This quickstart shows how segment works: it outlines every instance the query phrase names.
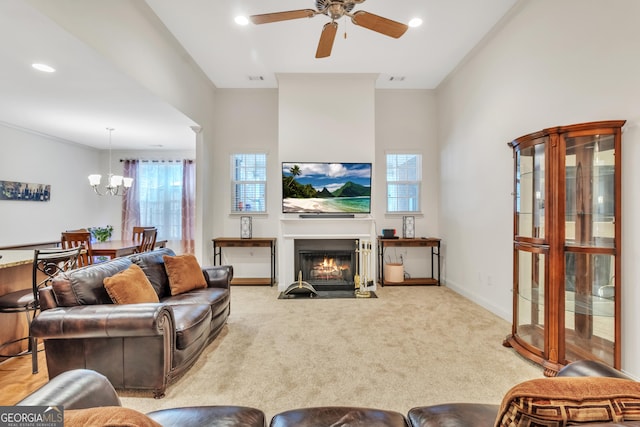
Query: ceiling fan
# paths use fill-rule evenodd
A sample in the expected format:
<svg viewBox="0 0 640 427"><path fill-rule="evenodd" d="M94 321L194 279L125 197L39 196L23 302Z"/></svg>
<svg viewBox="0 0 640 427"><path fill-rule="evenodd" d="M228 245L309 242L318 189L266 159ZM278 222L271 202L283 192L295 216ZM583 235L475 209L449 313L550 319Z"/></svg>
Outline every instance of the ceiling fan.
<svg viewBox="0 0 640 427"><path fill-rule="evenodd" d="M332 21L325 24L322 31L316 53L316 58L324 58L330 56L337 31L338 25L335 21L344 16L349 17L354 24L394 38L400 38L406 31L409 26L362 10L351 12L356 5L364 2L366 0L315 0L317 10L309 9L294 10L256 15L250 16L250 20L255 24L262 24L282 21L303 18L311 18L320 14L328 16Z"/></svg>

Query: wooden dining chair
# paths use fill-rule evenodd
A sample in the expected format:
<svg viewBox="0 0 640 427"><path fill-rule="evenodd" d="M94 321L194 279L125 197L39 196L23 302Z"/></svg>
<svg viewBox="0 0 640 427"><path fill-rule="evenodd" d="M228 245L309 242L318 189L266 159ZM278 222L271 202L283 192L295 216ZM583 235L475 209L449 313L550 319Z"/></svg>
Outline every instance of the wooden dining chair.
<svg viewBox="0 0 640 427"><path fill-rule="evenodd" d="M145 226L134 226L132 229L132 237L134 241L141 241L142 239L144 230L149 229L155 229L155 227Z"/></svg>
<svg viewBox="0 0 640 427"><path fill-rule="evenodd" d="M154 249L157 235L157 230L154 228L148 228L143 231L141 240L137 250L138 254L139 253L150 251Z"/></svg>
<svg viewBox="0 0 640 427"><path fill-rule="evenodd" d="M61 232L61 247L64 249L69 249L83 246L84 249L78 259L78 267L81 267L89 265L93 263L93 256L91 242L91 233L87 231L82 231L78 232Z"/></svg>

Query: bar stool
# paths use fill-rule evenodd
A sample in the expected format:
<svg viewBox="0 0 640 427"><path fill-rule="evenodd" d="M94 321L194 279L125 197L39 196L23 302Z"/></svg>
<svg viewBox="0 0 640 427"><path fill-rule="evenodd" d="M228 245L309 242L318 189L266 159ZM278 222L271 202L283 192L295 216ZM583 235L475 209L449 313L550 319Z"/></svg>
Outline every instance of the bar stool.
<svg viewBox="0 0 640 427"><path fill-rule="evenodd" d="M82 246L70 249L48 248L35 250L32 277L32 287L19 290L0 296L0 314L4 313L8 314L25 313L29 330L39 308L38 292L40 288L47 286L56 275L62 272L76 267L82 248ZM15 354L0 354L0 357L17 357L32 354L32 374L38 373L37 348L37 339L29 332L28 336L18 338L0 345L0 349L17 342L28 340L28 349Z"/></svg>

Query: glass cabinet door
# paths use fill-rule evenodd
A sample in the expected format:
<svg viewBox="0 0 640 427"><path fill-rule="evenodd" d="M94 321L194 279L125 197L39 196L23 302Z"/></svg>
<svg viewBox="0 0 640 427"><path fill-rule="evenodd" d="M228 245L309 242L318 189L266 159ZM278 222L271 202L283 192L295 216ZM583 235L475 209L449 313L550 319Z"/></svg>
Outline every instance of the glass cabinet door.
<svg viewBox="0 0 640 427"><path fill-rule="evenodd" d="M597 358L613 366L614 362L616 284L615 279L615 219L616 215L615 158L615 135L590 135L573 137L568 134L565 138L565 251L565 329L566 358L570 360Z"/></svg>
<svg viewBox="0 0 640 427"><path fill-rule="evenodd" d="M516 184L515 193L516 233L517 237L544 239L545 233L544 227L545 223L545 146L546 138L541 138L532 145L521 149L516 152Z"/></svg>
<svg viewBox="0 0 640 427"><path fill-rule="evenodd" d="M516 332L520 339L531 347L531 351L542 354L544 349L545 337L545 288L547 280L546 271L546 251L536 248L516 245L516 270L517 274L516 283L517 297Z"/></svg>

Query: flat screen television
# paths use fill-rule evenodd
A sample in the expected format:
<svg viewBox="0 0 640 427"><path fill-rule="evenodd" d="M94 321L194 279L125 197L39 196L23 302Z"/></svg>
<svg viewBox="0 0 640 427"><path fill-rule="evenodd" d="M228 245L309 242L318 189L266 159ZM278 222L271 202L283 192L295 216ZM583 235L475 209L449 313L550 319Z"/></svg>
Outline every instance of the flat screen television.
<svg viewBox="0 0 640 427"><path fill-rule="evenodd" d="M282 162L282 213L329 214L367 214L371 212L371 195L372 163L294 162Z"/></svg>

